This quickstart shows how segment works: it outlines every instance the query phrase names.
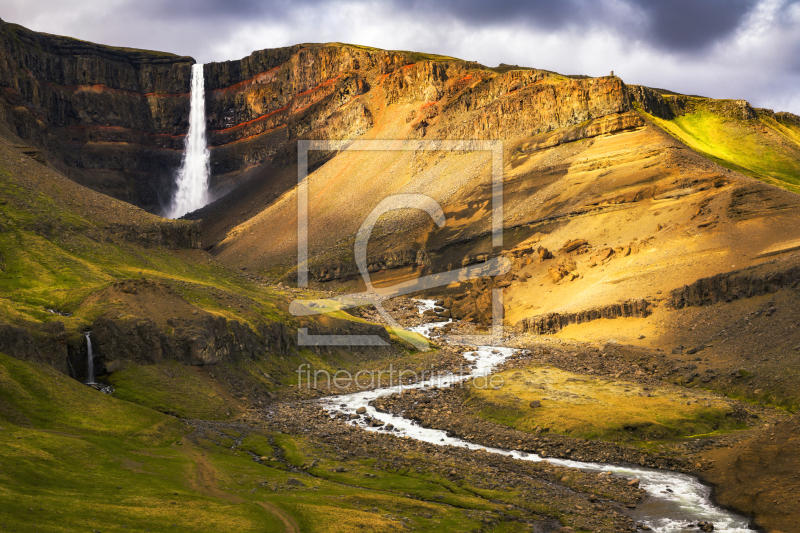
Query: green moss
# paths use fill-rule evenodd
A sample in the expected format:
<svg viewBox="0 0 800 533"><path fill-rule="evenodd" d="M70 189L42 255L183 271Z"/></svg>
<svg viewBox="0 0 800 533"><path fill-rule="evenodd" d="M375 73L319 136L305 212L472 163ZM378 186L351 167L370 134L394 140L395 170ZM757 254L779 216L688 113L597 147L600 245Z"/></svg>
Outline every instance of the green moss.
<svg viewBox="0 0 800 533"><path fill-rule="evenodd" d="M716 112L718 106L699 99L692 99L692 111L668 121L647 114L653 122L688 146L724 167L795 192L800 192L800 126L789 122L783 123L763 114L756 119L748 121L726 117Z"/></svg>
<svg viewBox="0 0 800 533"><path fill-rule="evenodd" d="M191 368L174 361L160 364L143 366L130 364L106 378L115 388L115 397L183 418L195 418L213 420L230 419L232 407L227 405L221 396Z"/></svg>
<svg viewBox="0 0 800 533"><path fill-rule="evenodd" d="M676 438L701 433L739 429L743 426L732 417L732 412L726 401L706 393L692 393L692 402L688 404L682 388L663 388L647 396L642 396L644 390L636 383L581 376L552 368L529 367L525 369L508 371L498 374L493 383L504 383L501 389L470 387L468 404L477 416L519 430L533 432L539 427L577 438L637 442ZM534 410L528 406L534 399L542 405Z"/></svg>
<svg viewBox="0 0 800 533"><path fill-rule="evenodd" d="M167 420L165 415L137 405L111 398L64 375L47 366L37 366L0 354L0 419L21 426L35 427L50 430L114 436L129 436Z"/></svg>

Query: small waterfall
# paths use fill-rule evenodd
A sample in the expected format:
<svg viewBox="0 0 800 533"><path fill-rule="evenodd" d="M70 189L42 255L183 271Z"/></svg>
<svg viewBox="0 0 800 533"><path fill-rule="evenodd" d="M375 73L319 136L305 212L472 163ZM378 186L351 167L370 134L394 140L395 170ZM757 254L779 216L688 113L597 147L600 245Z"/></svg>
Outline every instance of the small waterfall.
<svg viewBox="0 0 800 533"><path fill-rule="evenodd" d="M210 168L210 155L206 142L206 124L203 64L194 64L192 69L189 126L181 167L176 178L177 189L167 216L171 218L178 218L207 204Z"/></svg>
<svg viewBox="0 0 800 533"><path fill-rule="evenodd" d="M78 376L71 362L71 360L69 356L67 356L68 365L71 373L70 376L77 380Z"/></svg>
<svg viewBox="0 0 800 533"><path fill-rule="evenodd" d="M86 384L95 384L94 368L93 361L93 354L92 345L90 337L90 332L86 332L85 335L87 342L87 379Z"/></svg>

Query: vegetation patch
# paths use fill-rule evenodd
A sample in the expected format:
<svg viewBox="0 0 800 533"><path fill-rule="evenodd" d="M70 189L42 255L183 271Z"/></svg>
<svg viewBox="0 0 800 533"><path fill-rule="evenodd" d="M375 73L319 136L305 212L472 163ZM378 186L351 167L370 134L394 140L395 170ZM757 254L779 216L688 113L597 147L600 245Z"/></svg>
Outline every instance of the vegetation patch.
<svg viewBox="0 0 800 533"><path fill-rule="evenodd" d="M540 428L578 438L617 441L660 440L737 429L743 426L732 417L733 411L726 400L700 390L690 391L676 387L647 388L637 383L570 373L550 367L531 366L523 369L514 369L499 374L504 384L499 389L471 387L469 401L477 411L478 416L522 431L533 432ZM531 407L531 402L539 402L539 407ZM492 383L500 383L496 377Z"/></svg>
<svg viewBox="0 0 800 533"><path fill-rule="evenodd" d="M114 395L118 398L142 405L161 412L184 418L195 418L211 420L220 420L230 418L232 410L220 395L191 368L174 361L151 365L139 365L129 364L124 368L111 374L107 379L115 388Z"/></svg>
<svg viewBox="0 0 800 533"><path fill-rule="evenodd" d="M724 167L795 192L800 192L800 127L795 124L779 121L766 115L761 115L756 119L746 121L717 114L706 108L702 99L693 99L694 111L669 120L664 120L645 113L653 122L691 148Z"/></svg>

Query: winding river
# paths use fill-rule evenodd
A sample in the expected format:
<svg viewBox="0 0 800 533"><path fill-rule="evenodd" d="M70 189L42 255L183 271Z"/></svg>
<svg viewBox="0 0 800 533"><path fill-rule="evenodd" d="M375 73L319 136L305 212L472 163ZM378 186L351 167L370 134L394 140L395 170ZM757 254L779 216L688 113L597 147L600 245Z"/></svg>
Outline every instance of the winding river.
<svg viewBox="0 0 800 533"><path fill-rule="evenodd" d="M714 522L715 530L733 533L750 531L747 519L714 504L711 498L711 489L692 476L684 474L636 466L623 466L600 463L583 462L549 457L545 459L537 455L519 451L487 447L449 436L442 430L421 427L411 420L388 413L379 412L369 404L372 400L408 389L421 389L433 387L444 387L460 381L490 375L493 369L514 353L515 349L493 346L479 346L477 351L465 353L465 357L472 363L472 373L468 375L441 375L429 380L407 385L398 385L321 399L323 407L330 412L354 413L360 407L366 407L365 417L372 417L394 426L393 434L404 436L433 444L483 450L527 461L547 461L553 464L576 468L588 472L610 472L616 475L640 479L640 487L647 491L648 497L633 510L628 513L638 524L644 524L656 532L665 532L699 531L696 524L700 521ZM433 327L440 327L442 323L420 325L411 329L427 336ZM368 427L363 417L354 422L367 431L383 431L382 427ZM433 300L418 300L420 312L432 308Z"/></svg>

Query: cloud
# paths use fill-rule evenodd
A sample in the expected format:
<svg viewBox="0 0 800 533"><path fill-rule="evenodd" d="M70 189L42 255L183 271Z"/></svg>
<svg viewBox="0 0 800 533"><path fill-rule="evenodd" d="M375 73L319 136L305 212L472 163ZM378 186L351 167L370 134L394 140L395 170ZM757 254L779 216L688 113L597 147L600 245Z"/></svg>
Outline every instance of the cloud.
<svg viewBox="0 0 800 533"><path fill-rule="evenodd" d="M202 62L238 59L255 50L307 42L341 41L385 48L434 52L495 65L501 62L538 67L570 74L606 75L612 69L628 83L638 83L706 96L749 99L756 106L787 110L800 114L800 98L797 89L800 76L800 0L515 0L488 3L482 0L441 0L436 3L420 0L262 0L91 0L67 3L61 0L7 0L1 17L36 30L66 35L106 44L163 50L194 57Z"/></svg>
<svg viewBox="0 0 800 533"><path fill-rule="evenodd" d="M751 0L680 0L658 1L636 0L636 4L646 15L647 23L645 27L652 43L657 47L667 50L673 50L685 52L700 51L711 45L732 35L740 26L751 11L756 8L756 3Z"/></svg>

